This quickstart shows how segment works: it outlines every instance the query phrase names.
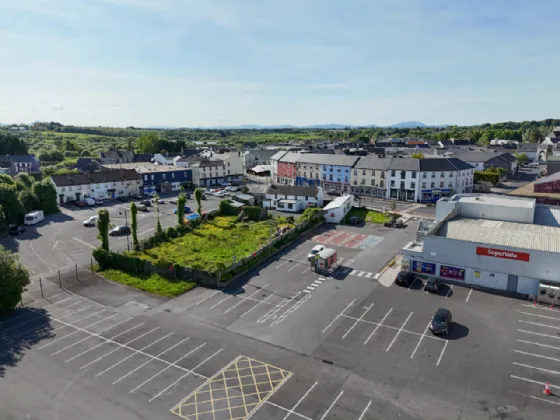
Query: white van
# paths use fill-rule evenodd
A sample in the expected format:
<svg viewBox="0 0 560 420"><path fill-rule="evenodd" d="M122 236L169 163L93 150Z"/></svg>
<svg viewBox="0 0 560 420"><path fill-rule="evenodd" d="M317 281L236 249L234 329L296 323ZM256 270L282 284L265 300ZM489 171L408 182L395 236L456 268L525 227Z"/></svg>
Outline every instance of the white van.
<svg viewBox="0 0 560 420"><path fill-rule="evenodd" d="M33 225L40 222L44 220L44 212L41 210L37 210L39 211L34 211L29 213L25 215L24 222L25 225Z"/></svg>
<svg viewBox="0 0 560 420"><path fill-rule="evenodd" d="M84 200L86 204L86 205L90 206L94 206L95 204L95 200L92 198L87 197L87 198L84 199Z"/></svg>

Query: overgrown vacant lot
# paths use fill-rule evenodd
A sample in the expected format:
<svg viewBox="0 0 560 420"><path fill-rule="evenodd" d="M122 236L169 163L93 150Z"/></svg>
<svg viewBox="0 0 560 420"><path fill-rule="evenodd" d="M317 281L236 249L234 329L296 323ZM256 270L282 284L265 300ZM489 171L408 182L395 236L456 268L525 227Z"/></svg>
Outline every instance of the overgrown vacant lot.
<svg viewBox="0 0 560 420"><path fill-rule="evenodd" d="M161 263L176 263L184 266L207 271L214 272L219 265L229 266L233 261L234 256L238 260L249 255L271 240L271 234L275 232L277 226L286 225L285 221L277 220L271 220L258 222L236 223L236 216L220 216L204 224L198 228L182 237L174 239L170 242L166 242L146 251L132 254L156 264Z"/></svg>

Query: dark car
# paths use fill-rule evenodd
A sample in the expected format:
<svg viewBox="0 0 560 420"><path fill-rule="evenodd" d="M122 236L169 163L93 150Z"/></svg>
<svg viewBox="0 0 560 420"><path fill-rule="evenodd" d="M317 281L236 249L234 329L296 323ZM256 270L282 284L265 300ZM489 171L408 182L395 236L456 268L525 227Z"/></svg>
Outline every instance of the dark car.
<svg viewBox="0 0 560 420"><path fill-rule="evenodd" d="M359 225L361 222L359 218L354 216L349 218L349 224L352 225Z"/></svg>
<svg viewBox="0 0 560 420"><path fill-rule="evenodd" d="M186 206L184 208L184 213L190 213L191 211L190 207ZM172 213L177 214L178 210L179 209L174 209L174 212Z"/></svg>
<svg viewBox="0 0 560 420"><path fill-rule="evenodd" d="M404 271L400 271L396 277L395 282L396 284L400 286L409 287L415 280L416 276L412 273Z"/></svg>
<svg viewBox="0 0 560 420"><path fill-rule="evenodd" d="M439 308L436 312L431 322L429 327L433 334L438 335L448 335L450 326L452 322L452 315L450 311L443 308Z"/></svg>
<svg viewBox="0 0 560 420"><path fill-rule="evenodd" d="M438 279L430 278L426 281L426 282L424 286L424 290L430 292L435 293L439 293L440 283Z"/></svg>
<svg viewBox="0 0 560 420"><path fill-rule="evenodd" d="M27 230L26 226L22 225L11 225L9 229L9 234L12 235L19 235L23 233Z"/></svg>
<svg viewBox="0 0 560 420"><path fill-rule="evenodd" d="M128 197L122 196L120 196L116 198L117 201L122 202L126 202L128 201Z"/></svg>
<svg viewBox="0 0 560 420"><path fill-rule="evenodd" d="M127 226L117 226L109 231L109 235L112 236L117 236L130 234L130 228Z"/></svg>
<svg viewBox="0 0 560 420"><path fill-rule="evenodd" d="M142 204L146 206L146 207L150 207L152 204L150 200L143 200L139 202L141 203L139 204Z"/></svg>

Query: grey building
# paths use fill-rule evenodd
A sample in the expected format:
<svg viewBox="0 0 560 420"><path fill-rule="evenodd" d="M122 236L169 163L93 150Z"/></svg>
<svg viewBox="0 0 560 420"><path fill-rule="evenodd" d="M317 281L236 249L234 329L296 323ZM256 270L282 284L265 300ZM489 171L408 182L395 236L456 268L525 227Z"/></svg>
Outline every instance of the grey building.
<svg viewBox="0 0 560 420"><path fill-rule="evenodd" d="M275 150L267 150L255 149L243 152L242 151L243 166L244 172L258 165L271 165L271 157L275 155L278 152Z"/></svg>

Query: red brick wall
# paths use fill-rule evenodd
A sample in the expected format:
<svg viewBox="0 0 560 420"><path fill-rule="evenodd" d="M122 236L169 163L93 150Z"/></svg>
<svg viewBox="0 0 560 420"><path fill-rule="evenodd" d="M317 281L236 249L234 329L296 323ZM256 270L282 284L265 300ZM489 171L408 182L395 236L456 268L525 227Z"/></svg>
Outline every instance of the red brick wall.
<svg viewBox="0 0 560 420"><path fill-rule="evenodd" d="M559 193L560 191L560 180L556 180L558 181L553 181L542 184L534 185L534 192L543 193Z"/></svg>
<svg viewBox="0 0 560 420"><path fill-rule="evenodd" d="M277 168L277 172L278 172L277 176L286 178L295 179L296 177L296 167L294 163L292 163L278 162Z"/></svg>

